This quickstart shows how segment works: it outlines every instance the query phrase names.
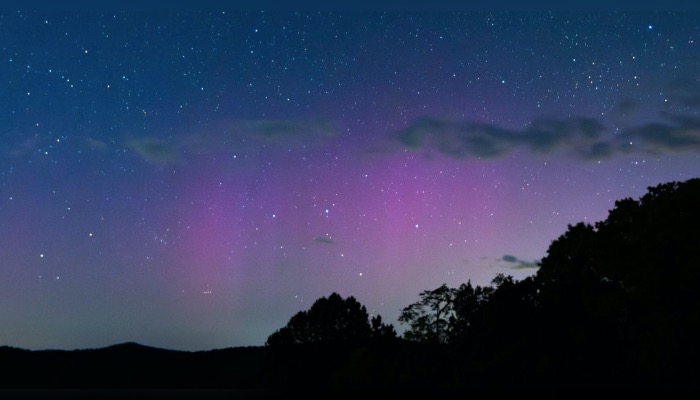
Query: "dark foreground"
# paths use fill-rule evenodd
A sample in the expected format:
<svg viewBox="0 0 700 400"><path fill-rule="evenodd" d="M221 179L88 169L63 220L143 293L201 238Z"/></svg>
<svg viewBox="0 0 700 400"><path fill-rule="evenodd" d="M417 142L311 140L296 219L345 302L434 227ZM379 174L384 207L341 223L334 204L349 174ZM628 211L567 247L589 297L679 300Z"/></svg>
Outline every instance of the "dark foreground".
<svg viewBox="0 0 700 400"><path fill-rule="evenodd" d="M5 347L0 349L0 357L6 368L0 379L0 398L101 399L147 398L154 399L195 399L276 398L303 395L307 398L328 396L349 398L380 393L407 394L427 394L447 397L480 393L520 393L579 394L589 392L660 392L696 390L697 384L692 376L678 377L694 381L650 381L645 376L635 376L635 369L624 370L601 363L596 370L583 365L572 365L555 373L546 367L522 364L473 366L457 348L396 341L354 346L295 346L284 348L256 347L234 348L201 352L183 352L160 349L129 343L101 349L66 351L30 351Z"/></svg>

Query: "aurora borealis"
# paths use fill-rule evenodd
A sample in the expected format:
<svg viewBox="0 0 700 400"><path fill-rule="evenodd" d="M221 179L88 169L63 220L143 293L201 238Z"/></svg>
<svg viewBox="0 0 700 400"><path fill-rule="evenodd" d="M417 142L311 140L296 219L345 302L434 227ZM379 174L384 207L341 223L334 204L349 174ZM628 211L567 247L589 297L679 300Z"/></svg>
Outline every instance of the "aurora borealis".
<svg viewBox="0 0 700 400"><path fill-rule="evenodd" d="M618 198L642 196L648 186L700 176L700 19L697 13L276 12L260 11L163 12L3 12L0 16L0 129L0 344L34 349L98 347L128 341L172 349L197 350L263 344L268 335L318 298L334 292L353 297L401 330L396 320L401 309L417 299L419 291L466 282L485 285L499 272L521 278L534 273L549 244L575 222L603 220Z"/></svg>

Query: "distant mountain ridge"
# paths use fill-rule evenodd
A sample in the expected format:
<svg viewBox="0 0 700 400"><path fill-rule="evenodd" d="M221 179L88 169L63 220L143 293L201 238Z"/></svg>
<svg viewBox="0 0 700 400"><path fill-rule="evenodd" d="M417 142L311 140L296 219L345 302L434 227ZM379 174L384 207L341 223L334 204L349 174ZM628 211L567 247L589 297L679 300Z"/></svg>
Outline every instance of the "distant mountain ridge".
<svg viewBox="0 0 700 400"><path fill-rule="evenodd" d="M136 351L145 352L151 351L160 352L179 352L186 353L187 351L176 350L145 345L136 342L130 341L129 342L125 342L107 346L106 347L91 349L89 350L106 351L121 351L138 352Z"/></svg>
<svg viewBox="0 0 700 400"><path fill-rule="evenodd" d="M86 351L157 351L178 352L187 353L191 351L169 349L141 344L137 342L130 341L109 345L103 347L87 348L65 349L57 349L53 348L43 349L38 349L34 350L13 346L4 345L0 346L0 352L5 351L39 352L63 352Z"/></svg>

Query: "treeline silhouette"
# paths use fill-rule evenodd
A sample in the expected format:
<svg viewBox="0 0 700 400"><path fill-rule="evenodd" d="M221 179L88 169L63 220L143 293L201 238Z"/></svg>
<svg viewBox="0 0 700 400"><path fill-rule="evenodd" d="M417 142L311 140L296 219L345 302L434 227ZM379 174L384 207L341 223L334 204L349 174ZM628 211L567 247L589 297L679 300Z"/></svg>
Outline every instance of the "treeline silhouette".
<svg viewBox="0 0 700 400"><path fill-rule="evenodd" d="M372 317L354 297L343 298L337 292L317 300L308 310L294 314L286 325L270 335L264 347L236 348L193 353L164 350L129 344L98 350L32 352L13 348L0 348L0 358L10 371L0 375L1 387L117 387L222 388L287 391L398 391L410 393L495 392L524 390L569 392L619 390L630 393L654 390L698 390L700 381L700 179L672 182L652 187L639 199L620 199L603 222L571 224L563 235L552 242L535 275L519 280L500 274L487 286L474 286L469 281L453 289L445 285L418 293L418 301L403 308L398 321L408 327L402 337L378 316ZM126 366L114 371L114 365Z"/></svg>

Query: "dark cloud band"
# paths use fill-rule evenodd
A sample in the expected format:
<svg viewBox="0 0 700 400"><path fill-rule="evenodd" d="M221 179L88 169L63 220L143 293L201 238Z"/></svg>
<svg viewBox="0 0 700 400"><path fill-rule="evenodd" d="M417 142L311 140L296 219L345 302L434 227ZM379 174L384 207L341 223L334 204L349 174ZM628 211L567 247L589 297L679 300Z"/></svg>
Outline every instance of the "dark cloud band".
<svg viewBox="0 0 700 400"><path fill-rule="evenodd" d="M504 255L500 260L508 264L508 268L513 269L534 269L539 268L539 261L531 261L533 262L522 260L512 255Z"/></svg>
<svg viewBox="0 0 700 400"><path fill-rule="evenodd" d="M662 154L689 151L700 151L700 118L674 115L665 117L663 121L635 126L613 135L600 120L589 118L545 119L536 120L521 130L507 129L491 124L447 121L434 118L420 118L394 136L403 146L416 150L435 150L450 157L461 158L493 159L505 156L516 150L524 149L541 154L558 154L573 155L584 160L599 160L622 154L638 153L647 154Z"/></svg>

